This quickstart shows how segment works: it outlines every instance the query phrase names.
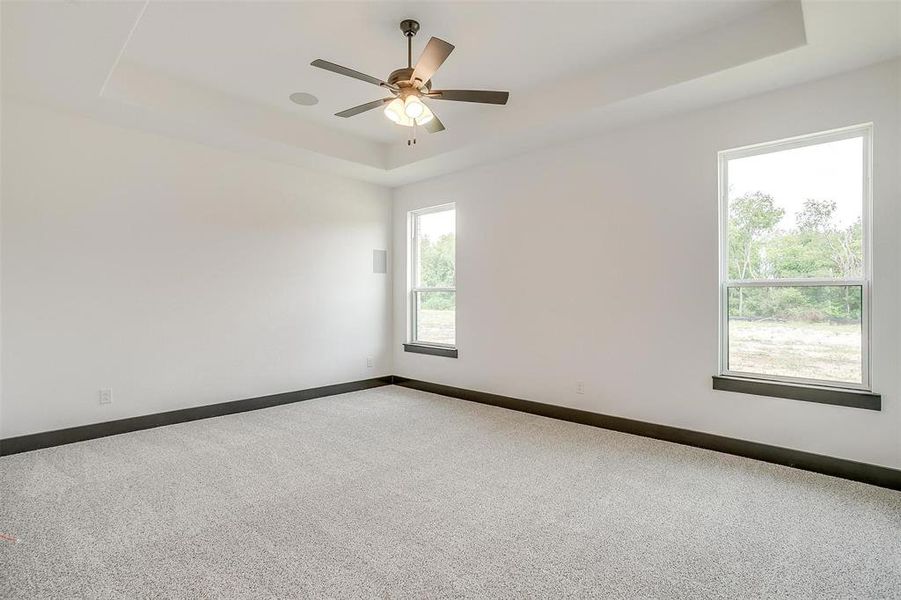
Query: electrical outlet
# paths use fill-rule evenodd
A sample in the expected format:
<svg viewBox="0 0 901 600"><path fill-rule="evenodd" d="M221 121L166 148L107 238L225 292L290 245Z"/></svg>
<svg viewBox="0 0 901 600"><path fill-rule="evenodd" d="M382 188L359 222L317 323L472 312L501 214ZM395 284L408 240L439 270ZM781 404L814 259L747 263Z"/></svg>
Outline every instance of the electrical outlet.
<svg viewBox="0 0 901 600"><path fill-rule="evenodd" d="M103 405L106 404L111 404L113 401L112 389L101 389L99 392L99 404Z"/></svg>
<svg viewBox="0 0 901 600"><path fill-rule="evenodd" d="M576 393L579 394L584 394L585 392L585 383L581 381L577 381L579 382L576 382Z"/></svg>
<svg viewBox="0 0 901 600"><path fill-rule="evenodd" d="M366 367L371 369L374 365L374 358L370 356L366 358Z"/></svg>

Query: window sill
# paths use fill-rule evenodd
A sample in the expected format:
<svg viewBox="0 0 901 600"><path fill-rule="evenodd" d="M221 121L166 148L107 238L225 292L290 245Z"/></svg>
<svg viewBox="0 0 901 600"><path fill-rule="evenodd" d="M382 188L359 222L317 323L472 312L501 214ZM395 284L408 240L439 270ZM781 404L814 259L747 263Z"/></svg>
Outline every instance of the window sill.
<svg viewBox="0 0 901 600"><path fill-rule="evenodd" d="M405 352L424 354L445 357L457 359L458 355L458 352L456 348L438 346L434 346L423 344L405 343L403 346Z"/></svg>
<svg viewBox="0 0 901 600"><path fill-rule="evenodd" d="M785 383L730 376L713 376L713 389L748 394L790 399L834 405L881 411L881 395L867 391Z"/></svg>

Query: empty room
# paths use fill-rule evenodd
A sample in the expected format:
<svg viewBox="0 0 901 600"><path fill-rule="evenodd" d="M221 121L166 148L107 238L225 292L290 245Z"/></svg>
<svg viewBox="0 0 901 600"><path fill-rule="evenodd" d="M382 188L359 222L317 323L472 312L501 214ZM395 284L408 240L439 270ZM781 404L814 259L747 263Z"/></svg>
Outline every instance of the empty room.
<svg viewBox="0 0 901 600"><path fill-rule="evenodd" d="M0 599L296 599L319 598L901 599L901 1L742 0L363 2L127 0L0 1Z"/></svg>

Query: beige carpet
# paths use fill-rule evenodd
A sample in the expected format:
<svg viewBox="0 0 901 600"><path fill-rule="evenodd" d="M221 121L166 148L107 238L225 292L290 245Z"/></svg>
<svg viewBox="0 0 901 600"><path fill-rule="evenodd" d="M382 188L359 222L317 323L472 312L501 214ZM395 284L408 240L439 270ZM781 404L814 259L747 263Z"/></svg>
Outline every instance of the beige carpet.
<svg viewBox="0 0 901 600"><path fill-rule="evenodd" d="M755 461L514 412L391 386L269 409L145 431L0 458L0 532L21 537L19 544L0 542L2 598L561 598L901 598L901 493Z"/></svg>

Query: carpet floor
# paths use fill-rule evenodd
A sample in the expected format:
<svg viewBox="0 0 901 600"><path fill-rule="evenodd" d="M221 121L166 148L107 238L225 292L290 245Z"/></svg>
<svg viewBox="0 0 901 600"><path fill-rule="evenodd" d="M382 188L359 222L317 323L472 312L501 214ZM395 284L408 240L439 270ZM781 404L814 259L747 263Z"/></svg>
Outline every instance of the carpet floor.
<svg viewBox="0 0 901 600"><path fill-rule="evenodd" d="M7 598L662 598L901 598L901 493L746 459L390 386L268 409L159 428L0 458L0 532L20 538L19 543L0 542L0 597Z"/></svg>

